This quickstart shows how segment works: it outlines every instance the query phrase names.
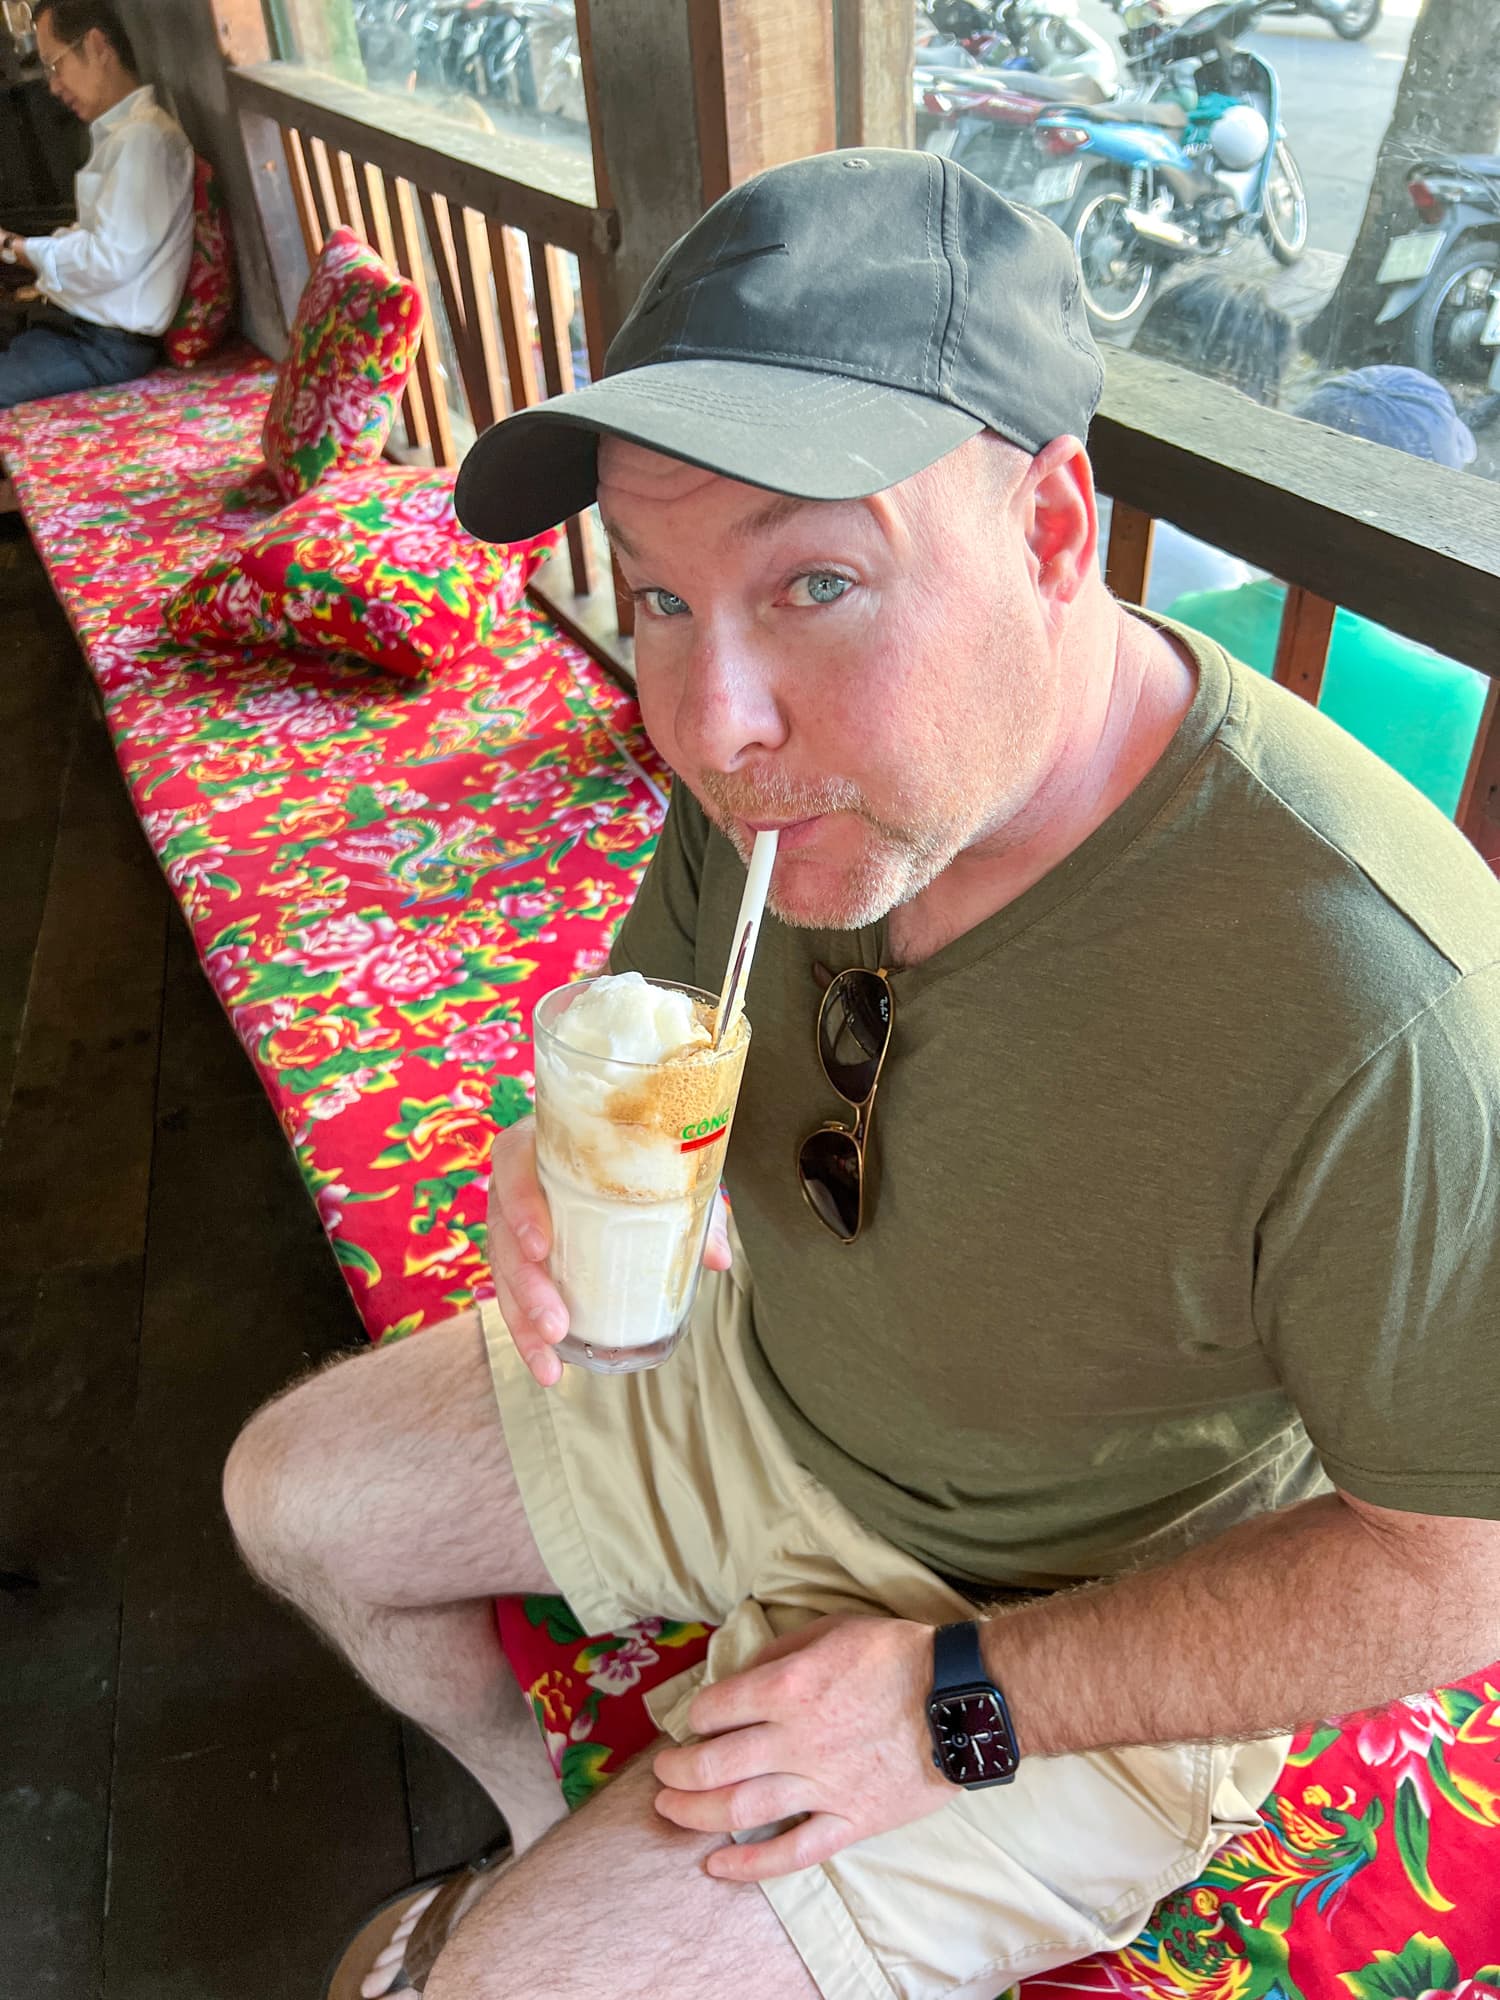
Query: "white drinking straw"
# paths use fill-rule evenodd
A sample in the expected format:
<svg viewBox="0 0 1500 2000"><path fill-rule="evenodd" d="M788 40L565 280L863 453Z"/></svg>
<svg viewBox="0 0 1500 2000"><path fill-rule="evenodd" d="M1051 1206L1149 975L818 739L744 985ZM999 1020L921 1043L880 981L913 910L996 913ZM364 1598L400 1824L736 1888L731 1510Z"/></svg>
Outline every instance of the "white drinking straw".
<svg viewBox="0 0 1500 2000"><path fill-rule="evenodd" d="M773 828L756 835L735 929L733 945L723 984L713 1047L720 1048L740 1016L778 845L779 833Z"/></svg>

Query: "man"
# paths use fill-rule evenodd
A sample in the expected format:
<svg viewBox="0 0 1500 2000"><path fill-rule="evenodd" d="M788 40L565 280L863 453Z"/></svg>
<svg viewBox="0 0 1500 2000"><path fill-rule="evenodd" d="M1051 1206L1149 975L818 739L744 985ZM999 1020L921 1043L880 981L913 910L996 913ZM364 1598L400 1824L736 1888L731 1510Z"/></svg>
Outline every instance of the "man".
<svg viewBox="0 0 1500 2000"><path fill-rule="evenodd" d="M40 304L6 313L13 332L0 354L0 409L71 390L117 383L144 374L160 360L162 336L177 307L189 268L192 234L193 154L186 136L139 77L128 33L106 0L52 0L35 9L36 44L54 95L91 127L91 154L76 179L77 222L52 236L30 237L0 232L0 260L17 272L33 272Z"/></svg>
<svg viewBox="0 0 1500 2000"><path fill-rule="evenodd" d="M487 433L460 474L459 513L483 537L517 537L599 498L635 598L642 712L679 779L658 851L615 948L614 966L717 986L756 829L783 830L747 1007L755 1032L726 1174L743 1251L715 1244L690 1335L663 1369L618 1379L558 1368L566 1311L545 1270L549 1223L524 1125L496 1144L490 1214L493 1306L316 1376L253 1418L226 1467L226 1506L250 1563L328 1633L376 1690L456 1752L507 1813L522 1850L550 1817L495 1642L490 1593L559 1590L592 1629L652 1611L719 1624L706 1669L652 1697L668 1737L517 1864L418 1921L408 1896L345 1957L330 1993L478 2000L693 1995L699 2000L989 2000L1016 1979L1124 1939L1236 1829L1253 1823L1295 1723L1425 1686L1487 1661L1500 1641L1500 1503L1489 1398L1500 1076L1500 890L1459 835L1316 713L1199 642L1119 607L1100 583L1086 431L1102 380L1063 236L936 156L867 151L794 162L730 193L667 255L617 339L600 382ZM819 1059L819 1004L834 975L884 1067L863 1132L862 1213L819 1218L806 1135L849 1112Z"/></svg>

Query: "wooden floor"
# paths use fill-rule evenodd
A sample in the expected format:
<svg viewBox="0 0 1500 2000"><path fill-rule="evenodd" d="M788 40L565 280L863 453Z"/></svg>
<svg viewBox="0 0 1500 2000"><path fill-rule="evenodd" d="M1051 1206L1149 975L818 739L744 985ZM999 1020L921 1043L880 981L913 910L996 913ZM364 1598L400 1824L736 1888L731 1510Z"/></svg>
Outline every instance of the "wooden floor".
<svg viewBox="0 0 1500 2000"><path fill-rule="evenodd" d="M219 1466L243 1417L292 1375L360 1337L359 1326L274 1119L208 987L133 816L79 655L29 544L13 522L0 524L0 1459L0 1995L15 2000L316 2000L334 1946L371 1904L405 1881L470 1853L496 1831L491 1807L446 1756L394 1718L239 1569L219 1503Z"/></svg>

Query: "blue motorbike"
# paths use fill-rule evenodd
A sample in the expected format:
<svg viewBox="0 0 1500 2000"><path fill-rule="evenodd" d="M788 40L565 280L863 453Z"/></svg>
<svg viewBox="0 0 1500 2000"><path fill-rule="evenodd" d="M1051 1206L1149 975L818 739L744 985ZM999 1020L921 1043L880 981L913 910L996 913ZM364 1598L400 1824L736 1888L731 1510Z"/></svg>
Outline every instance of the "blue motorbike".
<svg viewBox="0 0 1500 2000"><path fill-rule="evenodd" d="M1059 107L1036 120L1035 141L1044 164L1036 175L1029 199L1061 225L1076 247L1086 308L1097 333L1118 338L1143 316L1164 270L1175 262L1225 254L1246 236L1260 236L1277 262L1290 266L1303 254L1309 231L1305 186L1281 124L1279 83L1270 64L1236 44L1263 14L1296 12L1298 0L1218 0L1174 25L1154 6L1129 6L1121 46L1136 93L1101 105Z"/></svg>

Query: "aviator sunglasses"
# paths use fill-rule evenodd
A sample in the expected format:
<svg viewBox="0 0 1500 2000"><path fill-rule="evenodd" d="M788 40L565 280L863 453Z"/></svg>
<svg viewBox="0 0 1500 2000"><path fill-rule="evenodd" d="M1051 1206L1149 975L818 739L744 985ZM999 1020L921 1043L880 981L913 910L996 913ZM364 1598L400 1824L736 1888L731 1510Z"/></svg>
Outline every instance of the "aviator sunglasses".
<svg viewBox="0 0 1500 2000"><path fill-rule="evenodd" d="M816 1217L844 1244L852 1243L860 1233L866 1218L867 1155L874 1099L892 1034L894 994L886 972L855 967L836 974L824 994L817 1022L817 1049L827 1081L854 1113L853 1126L828 1120L800 1143L797 1165L801 1190Z"/></svg>

